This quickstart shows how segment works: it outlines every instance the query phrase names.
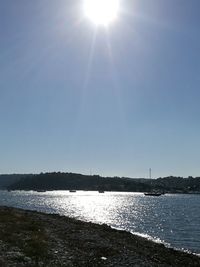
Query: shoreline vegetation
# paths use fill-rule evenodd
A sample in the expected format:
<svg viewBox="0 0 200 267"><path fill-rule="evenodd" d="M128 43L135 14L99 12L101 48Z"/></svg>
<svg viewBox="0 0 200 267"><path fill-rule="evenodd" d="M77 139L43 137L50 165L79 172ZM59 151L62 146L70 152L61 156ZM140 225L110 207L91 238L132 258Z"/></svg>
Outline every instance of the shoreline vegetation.
<svg viewBox="0 0 200 267"><path fill-rule="evenodd" d="M116 177L102 177L98 175L86 175L74 173L60 172L49 172L51 173L29 174L22 174L4 175L0 175L0 189L17 190L41 190L45 191L54 190L71 190L104 191L138 192L151 192L174 193L193 193L200 194L200 177L195 177L190 176L186 178L180 177L171 176L162 178L152 179L138 178Z"/></svg>
<svg viewBox="0 0 200 267"><path fill-rule="evenodd" d="M87 222L79 221L75 219L53 214L46 214L34 211L23 210L9 207L0 207L0 267L59 267L64 266L71 267L80 266L84 267L106 266L123 267L127 266L148 267L158 267L181 266L179 267L189 266L193 267L200 266L200 257L170 248L166 248L163 244L158 244L125 231L116 230L106 225L100 225Z"/></svg>

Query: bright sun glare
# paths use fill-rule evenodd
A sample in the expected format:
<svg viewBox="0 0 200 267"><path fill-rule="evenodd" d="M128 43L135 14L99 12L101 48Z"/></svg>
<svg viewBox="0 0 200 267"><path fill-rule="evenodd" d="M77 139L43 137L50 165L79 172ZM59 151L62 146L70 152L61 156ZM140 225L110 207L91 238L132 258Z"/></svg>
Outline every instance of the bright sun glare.
<svg viewBox="0 0 200 267"><path fill-rule="evenodd" d="M114 19L116 19L119 7L119 0L84 0L84 10L86 15L91 21L97 25L102 25L106 26L111 23Z"/></svg>

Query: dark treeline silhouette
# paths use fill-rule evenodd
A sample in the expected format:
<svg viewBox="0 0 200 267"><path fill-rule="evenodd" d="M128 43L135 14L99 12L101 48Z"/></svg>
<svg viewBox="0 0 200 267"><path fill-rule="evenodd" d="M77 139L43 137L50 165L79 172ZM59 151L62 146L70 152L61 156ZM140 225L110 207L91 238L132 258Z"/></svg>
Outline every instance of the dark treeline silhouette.
<svg viewBox="0 0 200 267"><path fill-rule="evenodd" d="M130 178L108 177L105 178L98 175L86 175L71 173L52 172L54 173L43 173L26 177L24 177L7 187L10 190L93 190L116 191L135 191L133 192L149 191L151 190L151 186L147 184L142 183Z"/></svg>
<svg viewBox="0 0 200 267"><path fill-rule="evenodd" d="M1 184L1 178L4 178L4 188L11 190L94 190L115 191L138 192L144 192L157 191L173 193L200 193L200 177L193 178L191 176L187 178L170 176L162 178L154 179L115 177L102 177L98 175L85 175L73 173L50 172L52 173L47 173L9 176L10 175L6 175L9 182L5 183L6 176L0 175L0 186Z"/></svg>
<svg viewBox="0 0 200 267"><path fill-rule="evenodd" d="M9 186L17 181L19 181L21 179L26 177L27 178L32 176L32 174L27 174L29 175L25 174L1 174L0 177L0 189L5 189Z"/></svg>
<svg viewBox="0 0 200 267"><path fill-rule="evenodd" d="M190 176L187 178L171 176L167 176L169 177L160 178L151 181L150 185L154 187L164 188L166 191L173 192L183 192L188 193L186 192L195 193L200 193L200 177L192 178L194 177ZM149 182L148 183L149 185Z"/></svg>

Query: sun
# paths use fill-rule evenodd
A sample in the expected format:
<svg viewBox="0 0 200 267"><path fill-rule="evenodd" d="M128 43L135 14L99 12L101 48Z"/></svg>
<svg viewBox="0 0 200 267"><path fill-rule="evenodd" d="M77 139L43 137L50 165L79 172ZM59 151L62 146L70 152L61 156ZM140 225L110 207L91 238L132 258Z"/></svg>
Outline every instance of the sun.
<svg viewBox="0 0 200 267"><path fill-rule="evenodd" d="M84 0L84 10L85 14L91 21L97 25L102 25L107 26L117 18L117 16L119 8L119 0Z"/></svg>

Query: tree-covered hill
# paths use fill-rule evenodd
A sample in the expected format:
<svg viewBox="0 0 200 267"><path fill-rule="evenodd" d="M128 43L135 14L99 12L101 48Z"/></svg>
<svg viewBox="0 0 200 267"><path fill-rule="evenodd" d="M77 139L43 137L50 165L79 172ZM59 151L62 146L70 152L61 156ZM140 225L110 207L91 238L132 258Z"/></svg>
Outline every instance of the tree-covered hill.
<svg viewBox="0 0 200 267"><path fill-rule="evenodd" d="M11 185L12 184L16 182L25 177L28 178L32 176L30 173L30 175L24 174L1 174L0 177L0 189L4 189Z"/></svg>
<svg viewBox="0 0 200 267"><path fill-rule="evenodd" d="M8 189L13 190L93 190L116 191L135 191L133 192L150 191L152 186L140 182L135 179L114 177L115 178L108 177L104 178L97 175L89 176L91 175L84 175L80 174L70 173L52 172L54 173L43 173L36 175L31 176L33 177L24 177L18 181L9 186L8 185Z"/></svg>
<svg viewBox="0 0 200 267"><path fill-rule="evenodd" d="M102 177L98 175L86 175L71 173L52 172L52 173L31 174L18 176L13 180L13 184L10 179L6 189L13 190L96 190L113 191L136 192L141 192L158 191L172 193L200 193L200 177L193 178L193 177L184 178L171 176L162 178L154 179L131 178L109 177Z"/></svg>

